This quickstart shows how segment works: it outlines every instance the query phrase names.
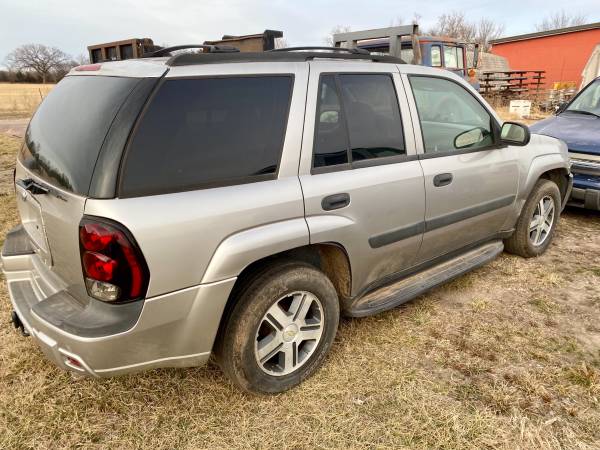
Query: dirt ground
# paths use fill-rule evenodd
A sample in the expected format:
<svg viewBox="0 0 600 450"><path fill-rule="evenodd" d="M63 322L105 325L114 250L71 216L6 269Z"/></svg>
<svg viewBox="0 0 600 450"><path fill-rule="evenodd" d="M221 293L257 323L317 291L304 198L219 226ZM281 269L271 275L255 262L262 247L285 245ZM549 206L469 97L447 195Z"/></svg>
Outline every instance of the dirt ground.
<svg viewBox="0 0 600 450"><path fill-rule="evenodd" d="M367 319L343 320L330 356L317 374L289 393L268 397L247 396L233 389L214 364L202 368L161 370L106 380L76 379L45 361L32 339L21 337L9 323L10 304L4 279L0 279L0 448L279 448L566 449L600 449L600 214L570 209L563 214L553 245L543 257L527 260L505 254L491 263L397 309ZM19 140L0 135L1 188L0 193L0 243L8 229L18 222L9 177Z"/></svg>

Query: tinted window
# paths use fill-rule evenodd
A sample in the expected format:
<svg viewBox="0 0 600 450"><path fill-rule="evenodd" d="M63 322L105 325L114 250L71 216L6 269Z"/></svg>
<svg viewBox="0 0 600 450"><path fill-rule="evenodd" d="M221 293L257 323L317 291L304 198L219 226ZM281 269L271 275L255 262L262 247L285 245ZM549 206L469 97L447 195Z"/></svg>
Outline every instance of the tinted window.
<svg viewBox="0 0 600 450"><path fill-rule="evenodd" d="M317 112L317 121L315 133L314 156L313 166L317 167L330 166L348 163L348 145L345 121L343 117L340 100L336 86L335 78L333 75L321 76Z"/></svg>
<svg viewBox="0 0 600 450"><path fill-rule="evenodd" d="M363 75L357 75L346 74L340 76L343 103L347 118L347 124L350 140L352 162L368 159L401 155L405 153L399 108L396 94L391 76L383 74Z"/></svg>
<svg viewBox="0 0 600 450"><path fill-rule="evenodd" d="M283 144L292 86L292 76L261 76L257 77L236 77L168 80L163 83L144 115L129 148L121 187L121 195L130 196L181 191L206 187L235 184L274 178L277 171Z"/></svg>
<svg viewBox="0 0 600 450"><path fill-rule="evenodd" d="M68 76L56 85L37 110L29 125L25 138L25 144L19 158L27 168L50 183L78 194L87 195L94 167L104 139L117 111L139 80L132 78L126 78L95 76Z"/></svg>
<svg viewBox="0 0 600 450"><path fill-rule="evenodd" d="M405 150L399 109L396 94L391 76L384 74L345 74L337 76L331 75L321 76L317 112L317 121L315 133L314 158L313 166L318 167L348 164L348 148L352 149L349 156L352 162L376 158L404 155ZM341 95L337 88L341 88Z"/></svg>
<svg viewBox="0 0 600 450"><path fill-rule="evenodd" d="M410 77L410 81L416 102L419 115L426 153L479 148L487 147L494 143L491 118L487 111L473 96L457 83L442 78L420 77Z"/></svg>

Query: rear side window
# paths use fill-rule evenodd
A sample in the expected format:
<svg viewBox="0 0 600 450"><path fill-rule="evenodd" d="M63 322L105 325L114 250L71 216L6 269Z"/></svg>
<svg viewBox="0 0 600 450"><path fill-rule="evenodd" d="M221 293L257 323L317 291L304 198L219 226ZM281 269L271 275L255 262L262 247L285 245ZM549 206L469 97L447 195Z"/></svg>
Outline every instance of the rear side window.
<svg viewBox="0 0 600 450"><path fill-rule="evenodd" d="M120 107L140 80L135 78L128 78L97 76L68 76L56 85L37 110L29 125L25 138L25 142L19 158L23 165L43 179L56 186L80 195L87 195L95 165L104 139Z"/></svg>
<svg viewBox="0 0 600 450"><path fill-rule="evenodd" d="M121 180L121 196L126 197L174 192L274 179L278 169L284 138L293 82L293 76L257 76L167 80L162 84L142 118L128 150Z"/></svg>
<svg viewBox="0 0 600 450"><path fill-rule="evenodd" d="M339 165L348 163L348 140L346 126L341 106L341 101L337 90L335 77L331 75L322 76L319 93L316 130L315 134L314 157L313 167L319 167Z"/></svg>
<svg viewBox="0 0 600 450"><path fill-rule="evenodd" d="M340 75L343 104L347 119L347 123L350 140L352 162L368 159L396 156L405 154L403 136L398 102L391 76L383 74L375 74L373 75Z"/></svg>
<svg viewBox="0 0 600 450"><path fill-rule="evenodd" d="M323 75L320 80L314 148L313 167L337 166L367 160L406 155L398 101L391 76L387 74L342 74L340 75Z"/></svg>

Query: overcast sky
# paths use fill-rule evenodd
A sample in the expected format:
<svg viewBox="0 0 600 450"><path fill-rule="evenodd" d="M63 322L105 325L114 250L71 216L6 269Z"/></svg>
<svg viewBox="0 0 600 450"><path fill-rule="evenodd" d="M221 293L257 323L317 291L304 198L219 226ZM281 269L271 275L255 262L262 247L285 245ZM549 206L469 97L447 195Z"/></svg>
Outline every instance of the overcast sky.
<svg viewBox="0 0 600 450"><path fill-rule="evenodd" d="M570 12L587 14L588 23L600 21L600 0L474 0L412 0L408 1L388 0L350 0L336 1L298 0L194 0L120 0L89 1L85 0L0 0L0 66L11 49L26 43L40 43L57 47L73 56L87 52L86 45L136 37L150 37L157 44L201 43L206 40L218 39L224 34L248 34L270 29L282 30L289 45L322 45L324 38L335 25L346 25L355 30L388 26L399 18L408 23L415 13L419 14L421 30L426 30L434 24L438 15L455 10L464 11L472 20L487 17L505 25L505 36L535 31L533 27L547 15L559 11L567 5Z"/></svg>

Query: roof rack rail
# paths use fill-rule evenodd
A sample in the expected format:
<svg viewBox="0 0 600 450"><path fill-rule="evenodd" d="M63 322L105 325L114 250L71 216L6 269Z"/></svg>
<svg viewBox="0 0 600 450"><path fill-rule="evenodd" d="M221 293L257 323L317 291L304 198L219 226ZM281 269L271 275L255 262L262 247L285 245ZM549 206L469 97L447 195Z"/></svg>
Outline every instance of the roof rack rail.
<svg viewBox="0 0 600 450"><path fill-rule="evenodd" d="M163 56L172 56L170 53L174 51L186 49L201 49L207 53L238 53L239 49L231 46L225 45L217 45L195 44L190 44L186 45L182 45L167 47L148 53L144 53L143 58L147 58Z"/></svg>
<svg viewBox="0 0 600 450"><path fill-rule="evenodd" d="M272 52L278 52L301 51L321 51L342 52L346 52L351 54L370 55L369 51L365 49L357 48L331 47L322 46L303 46L299 47L292 47L269 50Z"/></svg>
<svg viewBox="0 0 600 450"><path fill-rule="evenodd" d="M360 52L354 52L336 51L332 52L314 51L267 51L263 52L247 52L219 53L215 52L209 53L185 53L172 56L165 64L169 66L178 66L210 64L245 62L298 62L322 59L357 60L397 64L405 64L405 61L397 57L386 55L378 55Z"/></svg>

